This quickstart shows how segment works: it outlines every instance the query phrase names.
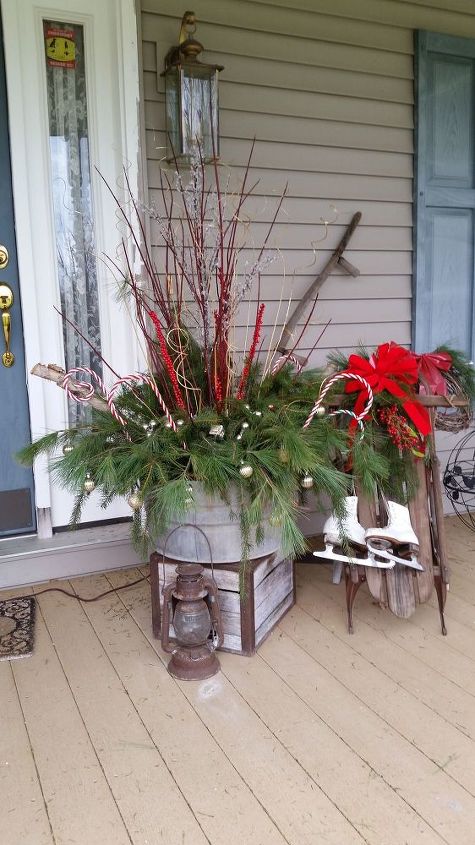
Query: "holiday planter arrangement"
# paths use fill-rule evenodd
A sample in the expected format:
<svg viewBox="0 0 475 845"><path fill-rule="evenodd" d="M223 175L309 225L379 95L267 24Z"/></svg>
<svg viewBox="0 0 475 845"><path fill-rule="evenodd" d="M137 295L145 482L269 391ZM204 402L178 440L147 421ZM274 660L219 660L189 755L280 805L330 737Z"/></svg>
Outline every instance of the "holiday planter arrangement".
<svg viewBox="0 0 475 845"><path fill-rule="evenodd" d="M72 524L79 520L83 503L94 490L106 507L115 497L126 497L132 511L132 543L145 554L155 549L172 560L200 560L220 566L234 562L243 598L251 561L277 556L284 562L305 551L306 541L298 520L308 491L331 502L335 544L351 559L352 532L347 530L348 498L356 488L369 497L377 487L394 501L405 502L413 489L412 457L424 460L425 440L430 430L429 416L417 400L417 391L436 373L438 386L449 370L467 392L474 391L471 369L462 356L442 350L435 356L415 356L393 343L383 344L372 354L362 351L346 360L333 357L325 373L306 369L297 353L309 321L296 331L294 347L284 355L278 353L287 305L282 288L277 314L267 323L265 302L260 300L261 274L279 254L269 247L271 231L283 201L281 197L260 248L255 248L255 237L245 209L254 195L247 166L239 192L221 188L218 166L206 167L197 153L186 172L163 173L160 209L139 209L131 196L118 208L129 231L124 244L125 277L120 280L122 296L128 298L147 349L148 372L115 378L106 386L108 366L96 348L97 370L79 366L65 373L57 367L37 366L36 373L59 383L72 399L90 404L92 414L82 424L45 435L22 452L20 460L31 463L41 453L50 453L52 478L76 495ZM158 268L144 239L143 215L147 213L163 245ZM139 252L147 279L138 280L128 259L127 242ZM129 219L129 208L135 209L136 220Z"/></svg>

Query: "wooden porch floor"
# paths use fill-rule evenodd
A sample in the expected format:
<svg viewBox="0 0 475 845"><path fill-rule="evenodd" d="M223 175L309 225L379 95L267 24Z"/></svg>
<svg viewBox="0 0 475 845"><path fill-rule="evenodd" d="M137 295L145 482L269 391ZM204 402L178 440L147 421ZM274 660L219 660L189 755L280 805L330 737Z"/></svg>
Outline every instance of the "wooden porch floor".
<svg viewBox="0 0 475 845"><path fill-rule="evenodd" d="M298 601L253 658L221 654L222 674L202 683L178 683L166 673L164 656L151 634L148 584L144 583L87 605L53 592L40 597L34 657L0 664L0 840L3 845L203 845L304 845L370 843L374 845L475 845L475 536L453 519L448 521L449 545L452 551L452 577L446 612L448 638L441 637L436 602L420 607L410 621L402 621L373 605L362 589L355 604L355 635L345 633L344 588L331 585L327 567L300 565L298 576ZM137 569L78 579L72 586L89 597L138 576Z"/></svg>

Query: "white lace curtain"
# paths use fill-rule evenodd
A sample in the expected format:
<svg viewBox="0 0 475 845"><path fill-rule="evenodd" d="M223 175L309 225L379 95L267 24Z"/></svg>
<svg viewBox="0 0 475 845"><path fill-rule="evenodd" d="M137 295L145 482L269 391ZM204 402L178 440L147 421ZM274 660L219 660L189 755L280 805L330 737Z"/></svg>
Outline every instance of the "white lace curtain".
<svg viewBox="0 0 475 845"><path fill-rule="evenodd" d="M79 333L63 318L64 353L66 370L78 366L87 366L102 376L102 367L99 355L101 348L96 257L91 186L83 26L44 21L45 35L55 31L64 31L72 34L74 57L73 62L53 63L46 57L52 189L57 261L61 306L64 316L77 326ZM76 403L69 403L69 421L72 426L86 421L88 412L87 406ZM90 341L97 352L93 351L84 338ZM60 56L61 42L59 38L58 56Z"/></svg>

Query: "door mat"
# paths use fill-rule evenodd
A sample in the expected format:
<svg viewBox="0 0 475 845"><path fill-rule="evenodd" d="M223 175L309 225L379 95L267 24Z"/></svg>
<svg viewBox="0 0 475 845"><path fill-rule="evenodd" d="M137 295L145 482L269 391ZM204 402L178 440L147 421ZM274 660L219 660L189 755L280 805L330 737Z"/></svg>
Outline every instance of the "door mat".
<svg viewBox="0 0 475 845"><path fill-rule="evenodd" d="M17 659L29 656L33 653L35 612L35 599L31 597L23 597L4 600L0 600L0 660Z"/></svg>

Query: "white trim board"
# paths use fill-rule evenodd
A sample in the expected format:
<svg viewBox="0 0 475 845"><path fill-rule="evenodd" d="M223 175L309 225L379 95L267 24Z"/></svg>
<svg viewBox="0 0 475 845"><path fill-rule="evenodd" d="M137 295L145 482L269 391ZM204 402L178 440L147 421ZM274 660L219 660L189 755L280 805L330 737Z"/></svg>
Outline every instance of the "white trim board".
<svg viewBox="0 0 475 845"><path fill-rule="evenodd" d="M58 533L48 540L41 540L34 536L4 540L0 544L0 590L24 586L49 580L73 577L144 564L130 544L130 524L118 524Z"/></svg>

